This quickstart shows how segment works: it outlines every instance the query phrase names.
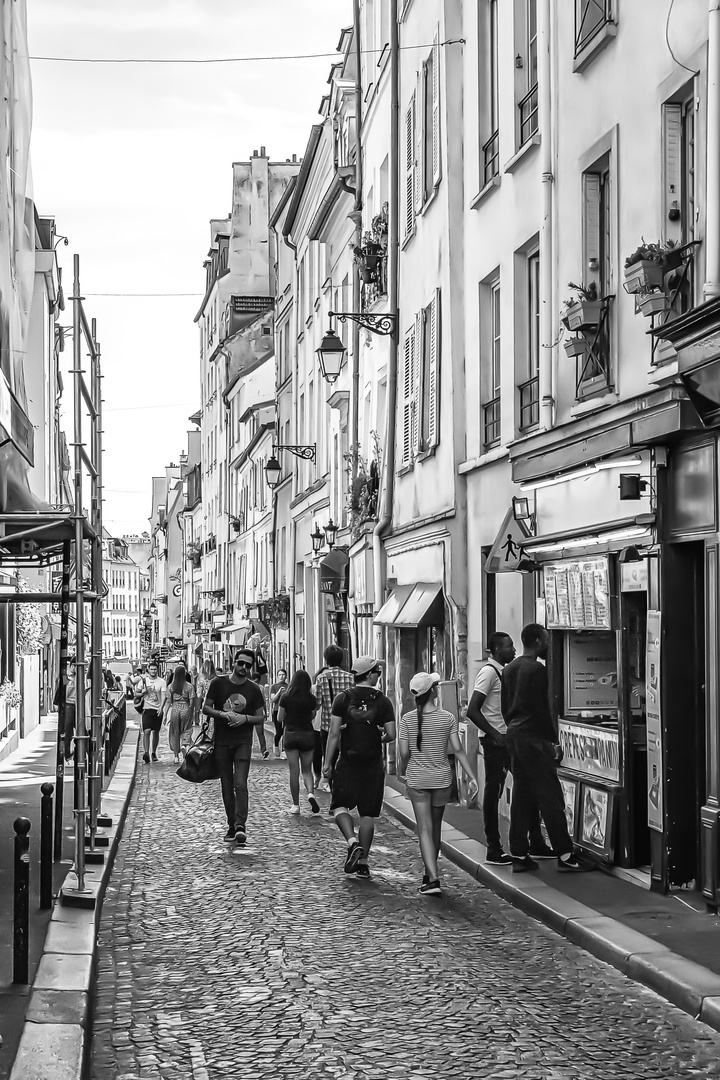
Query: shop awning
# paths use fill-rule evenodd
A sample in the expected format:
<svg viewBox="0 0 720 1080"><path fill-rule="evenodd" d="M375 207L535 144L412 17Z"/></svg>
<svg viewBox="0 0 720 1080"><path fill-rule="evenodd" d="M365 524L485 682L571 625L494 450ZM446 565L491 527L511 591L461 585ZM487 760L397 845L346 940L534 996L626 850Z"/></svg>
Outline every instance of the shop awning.
<svg viewBox="0 0 720 1080"><path fill-rule="evenodd" d="M411 628L425 626L441 626L444 621L444 607L442 582L420 582L415 585L397 586L375 617L374 622L381 625L390 625L401 628Z"/></svg>
<svg viewBox="0 0 720 1080"><path fill-rule="evenodd" d="M324 557L320 563L320 592L336 594L342 592L347 592L348 588L349 564L349 556L345 551L335 548Z"/></svg>
<svg viewBox="0 0 720 1080"><path fill-rule="evenodd" d="M243 620L235 624L218 628L221 636L221 640L226 643L240 646L244 645L250 629L250 620Z"/></svg>

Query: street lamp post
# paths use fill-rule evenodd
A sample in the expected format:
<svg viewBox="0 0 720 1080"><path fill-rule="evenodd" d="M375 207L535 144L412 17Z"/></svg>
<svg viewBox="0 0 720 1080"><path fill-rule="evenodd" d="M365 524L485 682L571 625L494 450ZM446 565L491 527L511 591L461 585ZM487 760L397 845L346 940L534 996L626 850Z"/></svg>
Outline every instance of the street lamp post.
<svg viewBox="0 0 720 1080"><path fill-rule="evenodd" d="M273 447L272 453L265 466L266 479L269 487L273 490L281 480L282 468L276 454L282 451L286 451L301 459L315 461L316 457L316 444L298 445L292 444L278 444Z"/></svg>

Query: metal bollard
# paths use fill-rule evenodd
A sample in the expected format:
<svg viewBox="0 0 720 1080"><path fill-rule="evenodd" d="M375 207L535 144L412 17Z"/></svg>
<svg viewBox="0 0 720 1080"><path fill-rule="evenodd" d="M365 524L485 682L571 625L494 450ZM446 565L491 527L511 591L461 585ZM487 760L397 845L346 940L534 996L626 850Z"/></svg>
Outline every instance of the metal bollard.
<svg viewBox="0 0 720 1080"><path fill-rule="evenodd" d="M14 841L14 911L13 934L13 982L27 985L29 980L28 956L29 944L29 834L31 823L27 818L17 817L12 825L16 834Z"/></svg>
<svg viewBox="0 0 720 1080"><path fill-rule="evenodd" d="M40 909L48 909L52 907L52 882L53 828L53 801L54 785L45 782L41 787L41 828L40 851Z"/></svg>

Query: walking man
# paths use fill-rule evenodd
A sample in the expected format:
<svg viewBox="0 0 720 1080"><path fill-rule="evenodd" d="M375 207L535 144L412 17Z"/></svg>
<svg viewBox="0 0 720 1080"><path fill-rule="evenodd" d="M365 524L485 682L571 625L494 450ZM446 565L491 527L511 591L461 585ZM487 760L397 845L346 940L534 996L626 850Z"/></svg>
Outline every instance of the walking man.
<svg viewBox="0 0 720 1080"><path fill-rule="evenodd" d="M376 688L381 672L380 663L373 657L358 657L353 665L354 687L337 694L332 706L330 727L324 759L323 776L332 777L330 810L347 844L344 872L363 878L370 878L368 859L374 833L374 820L381 812L384 790L383 744L395 740L396 730L394 710L390 700ZM352 809L357 809L359 819L356 837ZM341 751L337 763L333 765L338 744Z"/></svg>
<svg viewBox="0 0 720 1080"><path fill-rule="evenodd" d="M141 700L143 743L144 750L143 757L144 763L149 763L152 756L152 761L158 761L157 751L163 716L163 708L167 694L167 686L165 680L159 676L159 668L156 661L152 660L148 663L147 677L144 681L144 687Z"/></svg>
<svg viewBox="0 0 720 1080"><path fill-rule="evenodd" d="M344 657L344 650L335 644L330 644L324 651L324 658L326 666L317 676L315 693L321 705L320 728L319 733L322 757L326 759L326 751L331 721L332 706L337 695L352 688L355 684L353 674L341 667Z"/></svg>
<svg viewBox="0 0 720 1080"><path fill-rule="evenodd" d="M215 755L220 774L222 798L227 818L228 829L223 840L228 843L246 844L246 827L248 812L248 788L247 783L251 760L254 728L265 724L265 700L261 688L249 678L255 659L254 650L242 648L236 652L232 671L229 676L218 676L211 681L207 690L202 712L215 721L214 730Z"/></svg>
<svg viewBox="0 0 720 1080"><path fill-rule="evenodd" d="M467 711L467 718L478 727L481 733L485 778L482 808L487 848L486 863L510 864L513 858L503 851L500 835L498 807L510 766L510 756L507 739L507 728L501 708L501 680L504 667L514 659L516 652L513 640L507 633L499 631L490 636L488 643L491 656L479 671ZM545 841L541 830L540 815L537 811L532 814L530 826L530 854L532 858L550 858L555 854Z"/></svg>
<svg viewBox="0 0 720 1080"><path fill-rule="evenodd" d="M514 872L538 870L538 863L530 856L528 832L539 807L548 832L552 848L558 857L558 870L575 872L594 869L593 865L585 862L576 854L567 826L563 793L557 774L557 727L550 712L547 672L540 660L547 657L549 638L548 630L536 623L530 623L522 629L523 654L505 666L501 682L501 709L507 725L507 739L510 753L513 784L510 824L510 844Z"/></svg>

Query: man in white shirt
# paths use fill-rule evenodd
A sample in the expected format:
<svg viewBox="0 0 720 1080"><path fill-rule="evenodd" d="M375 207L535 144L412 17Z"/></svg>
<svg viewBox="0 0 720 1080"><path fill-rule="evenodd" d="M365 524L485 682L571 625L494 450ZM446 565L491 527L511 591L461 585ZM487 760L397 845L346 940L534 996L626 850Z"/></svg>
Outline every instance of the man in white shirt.
<svg viewBox="0 0 720 1080"><path fill-rule="evenodd" d="M495 632L490 637L487 644L491 654L478 673L467 711L467 718L480 729L485 768L485 779L482 808L487 847L486 862L510 865L512 857L503 851L499 830L498 807L510 766L510 756L506 741L507 728L501 709L501 680L503 667L515 658L516 652L512 638L505 632ZM530 847L536 857L549 857L553 854L542 835L538 812L530 834Z"/></svg>

